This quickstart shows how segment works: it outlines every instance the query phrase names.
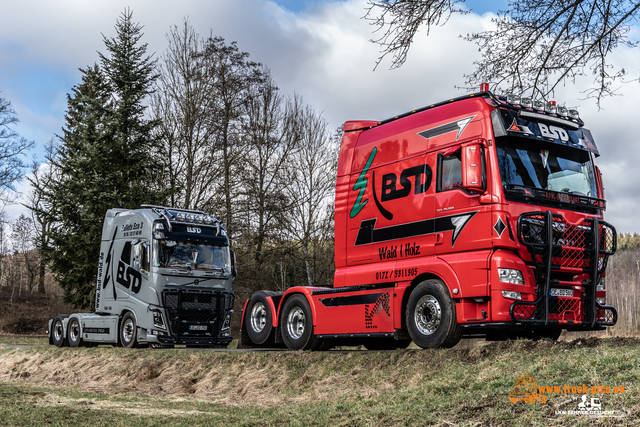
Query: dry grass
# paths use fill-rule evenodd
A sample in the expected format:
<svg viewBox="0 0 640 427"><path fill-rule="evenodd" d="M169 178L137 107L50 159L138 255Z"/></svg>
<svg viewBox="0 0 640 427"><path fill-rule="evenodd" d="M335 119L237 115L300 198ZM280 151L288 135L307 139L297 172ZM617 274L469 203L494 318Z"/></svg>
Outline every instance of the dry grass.
<svg viewBox="0 0 640 427"><path fill-rule="evenodd" d="M134 416L136 425L161 425L158 415L170 416L172 425L417 425L563 425L590 424L592 420L554 415L555 405L567 400L566 396L550 394L548 404L510 403L508 397L516 379L526 371L537 377L539 385L596 383L626 387L626 394L600 396L607 409L625 411L625 419L598 419L599 425L632 424L639 415L640 340L632 338L597 339L590 338L567 342L533 341L496 342L450 350L409 350L390 352L239 352L164 350L131 350L107 347L73 349L49 347L25 348L0 348L0 411L14 416L15 425L37 425L60 411L69 413L66 424L91 425L89 421L106 420L101 425L118 425ZM18 407L30 407L33 416L23 422Z"/></svg>

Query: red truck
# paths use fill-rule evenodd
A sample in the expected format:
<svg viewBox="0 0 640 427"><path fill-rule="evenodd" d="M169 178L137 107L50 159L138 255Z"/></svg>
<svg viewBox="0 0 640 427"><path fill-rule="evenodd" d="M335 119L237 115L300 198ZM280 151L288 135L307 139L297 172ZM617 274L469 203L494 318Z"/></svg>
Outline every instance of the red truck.
<svg viewBox="0 0 640 427"><path fill-rule="evenodd" d="M422 348L452 347L464 336L484 336L490 339L522 337L557 339L562 330L600 330L617 323L616 309L605 304L604 277L608 259L616 250L616 229L602 219L606 206L601 174L593 159L599 155L592 133L586 128L577 111L524 97L494 95L484 83L479 92L425 107L382 121L349 121L344 124L338 164L335 204L335 274L333 288L297 286L282 292L257 291L244 305L241 330L242 346L285 346L290 349L321 350L337 345L363 345L369 349L405 348L412 341Z"/></svg>

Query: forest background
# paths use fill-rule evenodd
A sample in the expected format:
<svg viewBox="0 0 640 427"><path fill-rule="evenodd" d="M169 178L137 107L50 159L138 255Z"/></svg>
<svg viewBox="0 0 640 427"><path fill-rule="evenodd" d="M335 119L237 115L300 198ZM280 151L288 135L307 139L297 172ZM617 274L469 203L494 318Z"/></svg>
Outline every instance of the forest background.
<svg viewBox="0 0 640 427"><path fill-rule="evenodd" d="M82 78L68 94L64 129L47 144L46 165L34 161L29 179L34 189L27 204L34 215L22 215L15 219L3 216L0 232L0 289L13 302L24 295L64 295L65 302L81 309L91 309L98 236L104 213L108 207L135 207L144 201L212 212L225 224L238 257L240 274L234 287L239 301L258 289L282 290L294 284L331 285L333 270L332 199L339 130L330 128L327 120L296 93L283 94L266 64L256 63L234 43L212 34L200 36L186 19L167 33L167 49L158 55L147 51L142 29L128 9L116 21L116 37L103 36L104 46L94 62L81 69ZM3 202L11 204L13 186L24 171L23 155L34 145L11 130L18 119L9 100L2 98L0 108L4 148L2 170ZM633 290L640 275L640 264L634 251L638 246L638 235L620 235L620 253L612 262L608 283L612 298L621 297L618 307L636 307ZM75 259L69 259L68 252L78 247L95 248L79 252ZM51 269L56 283L47 285L47 267ZM628 323L632 325L637 309L631 308ZM619 258L621 268L617 280L614 266ZM93 194L95 203L82 203ZM112 183L105 192L105 182ZM8 325L5 329L21 329Z"/></svg>

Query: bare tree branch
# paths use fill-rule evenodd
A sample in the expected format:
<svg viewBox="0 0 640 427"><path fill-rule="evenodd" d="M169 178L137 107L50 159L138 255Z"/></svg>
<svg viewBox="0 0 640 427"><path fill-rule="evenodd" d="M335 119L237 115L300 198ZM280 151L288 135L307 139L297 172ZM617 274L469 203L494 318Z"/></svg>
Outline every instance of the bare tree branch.
<svg viewBox="0 0 640 427"><path fill-rule="evenodd" d="M406 60L410 46L418 30L425 24L428 36L431 27L445 25L453 13L465 14L469 12L455 6L465 2L464 0L370 0L365 19L372 21L371 25L378 27L375 32L381 31L380 37L371 41L383 47L382 53L376 62L375 69L387 55L392 55L392 61L391 68L398 68L403 65Z"/></svg>
<svg viewBox="0 0 640 427"><path fill-rule="evenodd" d="M574 82L578 77L592 75L594 80L585 93L586 98L593 98L599 106L603 97L615 95L619 88L615 83L638 80L638 76L629 76L623 64L614 64L609 56L617 47L637 48L637 41L630 38L630 26L639 18L640 2L625 0L578 0L568 1L546 0L509 0L507 11L498 11L497 17L493 19L495 30L465 35L463 39L476 43L483 57L474 63L476 71L466 76L465 84L473 88L483 81L507 91L530 92L533 97L548 98L561 85ZM427 26L427 33L432 25L443 25L452 13L463 13L455 8L457 1L415 0L370 0L366 18L384 32L383 36L373 41L384 48L375 66L388 54L393 55L392 69L404 64L414 36L420 27Z"/></svg>

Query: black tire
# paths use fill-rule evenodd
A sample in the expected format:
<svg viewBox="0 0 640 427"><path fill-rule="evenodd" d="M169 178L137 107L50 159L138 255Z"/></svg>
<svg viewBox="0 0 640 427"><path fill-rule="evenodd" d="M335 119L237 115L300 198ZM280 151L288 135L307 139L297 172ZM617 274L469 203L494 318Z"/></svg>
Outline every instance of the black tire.
<svg viewBox="0 0 640 427"><path fill-rule="evenodd" d="M367 341L363 343L364 347L368 350L376 351L381 350L388 350L405 349L409 346L412 341L410 340L397 340L393 338L374 338Z"/></svg>
<svg viewBox="0 0 640 427"><path fill-rule="evenodd" d="M77 347L81 346L83 342L82 337L80 323L76 317L70 319L67 325L67 341L70 347Z"/></svg>
<svg viewBox="0 0 640 427"><path fill-rule="evenodd" d="M244 325L250 340L257 345L264 344L273 340L273 314L264 292L258 292L251 296L244 314Z"/></svg>
<svg viewBox="0 0 640 427"><path fill-rule="evenodd" d="M121 346L127 348L132 348L137 347L137 325L135 317L131 312L126 312L121 321L119 334L120 342Z"/></svg>
<svg viewBox="0 0 640 427"><path fill-rule="evenodd" d="M53 320L51 329L50 333L53 344L57 347L63 347L67 345L67 341L66 336L64 332L63 319L68 318L68 315L57 315Z"/></svg>
<svg viewBox="0 0 640 427"><path fill-rule="evenodd" d="M440 280L428 280L419 284L409 296L405 316L408 332L413 341L421 348L431 348L442 347L449 348L455 346L460 340L462 336L462 331L456 320L456 308L447 288Z"/></svg>
<svg viewBox="0 0 640 427"><path fill-rule="evenodd" d="M303 295L297 294L287 300L283 307L280 322L280 326L284 343L290 350L316 350L322 345L322 340L318 339L313 333L313 320L311 310L307 300Z"/></svg>

